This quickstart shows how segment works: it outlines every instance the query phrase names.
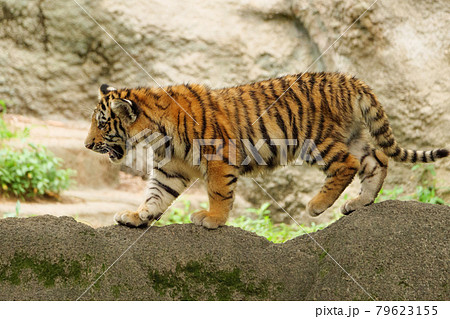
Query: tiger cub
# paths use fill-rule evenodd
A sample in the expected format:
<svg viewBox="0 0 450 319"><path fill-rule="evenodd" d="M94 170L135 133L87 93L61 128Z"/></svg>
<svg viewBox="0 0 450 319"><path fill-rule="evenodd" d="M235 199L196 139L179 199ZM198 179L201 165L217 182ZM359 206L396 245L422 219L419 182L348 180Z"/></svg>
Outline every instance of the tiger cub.
<svg viewBox="0 0 450 319"><path fill-rule="evenodd" d="M347 214L374 201L387 174L388 156L399 162L431 162L449 155L447 148L428 151L406 150L400 147L394 137L385 112L371 89L362 81L346 74L332 73L307 73L299 75L290 75L274 79L223 89L211 89L203 85L189 84L157 88L115 89L105 84L100 87L100 99L93 113L91 126L85 144L87 148L100 153L108 153L112 162L119 163L126 155L127 141L142 132L159 133L170 138L171 159L164 165L154 165L149 182L147 197L136 211L125 211L114 216L117 223L132 227L144 227L162 215L173 201L198 177L205 181L209 198L209 210L203 210L192 214L191 219L195 224L214 229L225 224L233 203L236 184L240 175L254 175L264 170L301 160L317 165L326 175L325 183L319 192L307 205L307 212L315 217L330 207L358 173L362 185L360 195L342 205L342 213ZM370 144L367 130L376 146ZM306 141L314 147L303 147ZM218 144L212 145L210 141L222 141ZM165 152L155 152L160 156Z"/></svg>

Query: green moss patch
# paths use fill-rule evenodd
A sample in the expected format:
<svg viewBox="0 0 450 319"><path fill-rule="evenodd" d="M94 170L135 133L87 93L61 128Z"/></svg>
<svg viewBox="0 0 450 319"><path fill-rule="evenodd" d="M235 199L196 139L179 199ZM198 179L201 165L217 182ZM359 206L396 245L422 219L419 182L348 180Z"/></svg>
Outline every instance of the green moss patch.
<svg viewBox="0 0 450 319"><path fill-rule="evenodd" d="M81 282L83 273L87 273L87 269L83 267L81 263L77 261L66 261L61 258L58 262L54 262L44 259L39 259L20 253L16 253L8 265L0 265L0 281L4 282L8 282L15 285L19 285L24 278L23 278L25 270L30 270L45 287L55 286L55 281L59 278L64 282Z"/></svg>
<svg viewBox="0 0 450 319"><path fill-rule="evenodd" d="M228 270L219 270L215 269L211 266L207 266L197 261L191 261L184 265L177 264L175 271L161 272L155 269L149 269L148 276L152 283L153 289L162 296L167 295L174 299L189 300L231 300L239 297L242 299L263 299L268 297L269 283L265 280L259 283L251 282L243 282L240 268L235 268Z"/></svg>

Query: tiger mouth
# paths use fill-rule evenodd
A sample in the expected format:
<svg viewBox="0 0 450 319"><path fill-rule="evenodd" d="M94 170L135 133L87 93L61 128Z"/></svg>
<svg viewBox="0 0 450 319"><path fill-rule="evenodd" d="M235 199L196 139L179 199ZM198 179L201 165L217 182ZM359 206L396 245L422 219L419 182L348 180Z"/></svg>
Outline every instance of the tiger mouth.
<svg viewBox="0 0 450 319"><path fill-rule="evenodd" d="M108 154L109 158L111 162L120 162L123 158L125 154L125 151L121 144L114 144L110 145L106 144L102 144L97 146L99 147L95 147L94 150L95 151L101 154Z"/></svg>
<svg viewBox="0 0 450 319"><path fill-rule="evenodd" d="M111 161L117 161L121 160L124 156L124 150L122 146L117 144L115 145L106 145L104 154L105 153L107 153Z"/></svg>

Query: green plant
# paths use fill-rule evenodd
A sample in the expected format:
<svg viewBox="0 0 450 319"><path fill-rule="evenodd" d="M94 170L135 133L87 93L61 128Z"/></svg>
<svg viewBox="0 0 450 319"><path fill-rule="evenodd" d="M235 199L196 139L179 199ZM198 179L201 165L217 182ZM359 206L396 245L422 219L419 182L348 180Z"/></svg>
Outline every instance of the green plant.
<svg viewBox="0 0 450 319"><path fill-rule="evenodd" d="M4 140L19 137L28 137L30 129L28 127L26 128L22 131L13 131L8 128L6 123L3 118L3 114L7 113L6 112L6 105L4 101L0 99L0 143L1 145L1 140Z"/></svg>
<svg viewBox="0 0 450 319"><path fill-rule="evenodd" d="M281 243L301 235L317 231L326 227L330 223L317 225L313 223L309 226L293 224L287 224L281 223L275 225L270 217L269 203L263 203L260 208L250 208L246 210L256 218L250 218L245 216L241 216L229 222L230 225L239 227L245 230L254 232L259 235L262 236L275 243Z"/></svg>
<svg viewBox="0 0 450 319"><path fill-rule="evenodd" d="M74 171L69 169L61 169L62 160L56 157L43 146L29 143L27 147L20 150L15 150L10 147L5 147L0 150L0 183L3 193L7 195L13 195L20 198L32 198L38 195L54 195L68 188L70 184L70 177L74 175Z"/></svg>
<svg viewBox="0 0 450 319"><path fill-rule="evenodd" d="M6 105L4 101L2 100L0 100L0 139L5 139L10 138L14 136L14 132L10 131L7 126L3 118L3 115L6 111Z"/></svg>
<svg viewBox="0 0 450 319"><path fill-rule="evenodd" d="M280 243L306 233L314 232L321 229L325 228L328 224L315 225L314 222L310 227L304 226L281 224L274 224L270 217L269 203L265 203L259 208L250 208L246 210L255 218L243 216L231 220L227 223L232 226L239 227L245 230L253 232L268 239L269 240L276 243ZM183 199L184 208L173 208L165 214L169 215L161 219L158 223L162 225L189 223L189 215L193 212L190 201ZM204 209L207 209L207 204L203 202L200 206Z"/></svg>
<svg viewBox="0 0 450 319"><path fill-rule="evenodd" d="M189 216L191 212L191 203L189 200L183 199L184 207L185 208L172 208L170 212L167 213L168 216L160 221L160 224L166 224L164 225L175 224L180 224L189 223L190 221Z"/></svg>
<svg viewBox="0 0 450 319"><path fill-rule="evenodd" d="M394 200L399 199L400 195L403 194L404 191L402 187L393 187L395 188L391 190L385 189L382 188L379 193L377 198L375 199L375 203L387 200Z"/></svg>
<svg viewBox="0 0 450 319"><path fill-rule="evenodd" d="M401 196L404 192L404 189L401 187L396 187L391 190L382 189L379 194L375 202L378 202L391 199L393 200L397 199L404 200L414 200L425 203L438 204L446 204L444 200L437 195L440 190L436 185L437 180L436 179L437 174L433 165L429 164L429 165L418 164L413 166L411 170L417 173L418 183L416 187L415 192Z"/></svg>
<svg viewBox="0 0 450 319"><path fill-rule="evenodd" d="M5 213L3 214L3 218L11 217L15 217L17 218L19 217L21 205L19 200L17 200L15 208L15 212L13 213Z"/></svg>

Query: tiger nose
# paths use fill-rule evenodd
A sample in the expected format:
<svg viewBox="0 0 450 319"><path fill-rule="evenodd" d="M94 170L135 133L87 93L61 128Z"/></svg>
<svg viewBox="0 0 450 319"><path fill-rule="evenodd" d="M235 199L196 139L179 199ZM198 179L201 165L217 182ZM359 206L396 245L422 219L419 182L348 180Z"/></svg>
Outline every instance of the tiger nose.
<svg viewBox="0 0 450 319"><path fill-rule="evenodd" d="M93 149L94 145L94 143L87 143L86 142L85 147L89 149Z"/></svg>

